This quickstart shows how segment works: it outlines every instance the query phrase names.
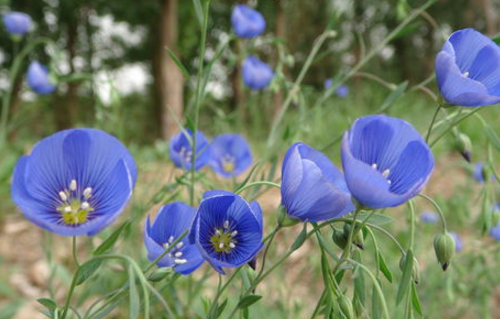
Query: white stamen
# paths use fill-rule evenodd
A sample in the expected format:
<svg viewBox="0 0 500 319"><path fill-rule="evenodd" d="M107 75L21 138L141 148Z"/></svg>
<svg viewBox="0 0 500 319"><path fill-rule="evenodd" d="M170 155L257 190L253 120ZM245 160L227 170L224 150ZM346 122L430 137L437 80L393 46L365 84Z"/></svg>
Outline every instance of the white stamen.
<svg viewBox="0 0 500 319"><path fill-rule="evenodd" d="M71 180L69 187L71 191L76 191L77 187L77 183L75 179Z"/></svg>
<svg viewBox="0 0 500 319"><path fill-rule="evenodd" d="M171 253L169 253L166 255L170 258L172 258L173 257Z"/></svg>
<svg viewBox="0 0 500 319"><path fill-rule="evenodd" d="M235 244L232 242L229 243L230 248L235 248Z"/></svg>
<svg viewBox="0 0 500 319"><path fill-rule="evenodd" d="M229 222L227 219L224 223L223 227L226 229L230 228L229 227Z"/></svg>
<svg viewBox="0 0 500 319"><path fill-rule="evenodd" d="M165 250L169 248L170 247L169 243L164 243L163 246Z"/></svg>
<svg viewBox="0 0 500 319"><path fill-rule="evenodd" d="M174 237L172 236L170 236L168 240L168 243L172 244L174 240Z"/></svg>
<svg viewBox="0 0 500 319"><path fill-rule="evenodd" d="M173 261L177 264L183 264L187 262L187 260L185 259L176 259Z"/></svg>
<svg viewBox="0 0 500 319"><path fill-rule="evenodd" d="M84 189L83 195L85 199L89 199L92 195L91 192L92 194L92 189L91 187L87 187L86 189L85 187L85 191Z"/></svg>
<svg viewBox="0 0 500 319"><path fill-rule="evenodd" d="M61 191L60 193L59 191L59 195L61 199L63 202L67 201L68 198L65 192Z"/></svg>
<svg viewBox="0 0 500 319"><path fill-rule="evenodd" d="M377 169L377 165L378 164L374 163L370 166L374 169Z"/></svg>
<svg viewBox="0 0 500 319"><path fill-rule="evenodd" d="M221 233L219 229L216 229L215 232L216 235L219 236L220 236Z"/></svg>
<svg viewBox="0 0 500 319"><path fill-rule="evenodd" d="M382 174L384 178L387 178L390 173L390 170L388 169L386 169Z"/></svg>
<svg viewBox="0 0 500 319"><path fill-rule="evenodd" d="M178 258L182 256L184 254L181 252L177 252L173 255L177 258Z"/></svg>
<svg viewBox="0 0 500 319"><path fill-rule="evenodd" d="M90 206L88 202L84 202L81 204L81 208L84 210L88 210L86 209L90 208Z"/></svg>
<svg viewBox="0 0 500 319"><path fill-rule="evenodd" d="M469 76L469 72L467 71L462 74L464 77L468 77Z"/></svg>
<svg viewBox="0 0 500 319"><path fill-rule="evenodd" d="M184 245L184 243L183 242L179 242L176 246L177 249L179 249L183 247Z"/></svg>
<svg viewBox="0 0 500 319"><path fill-rule="evenodd" d="M388 184L390 185L391 184L391 180L387 180Z"/></svg>
<svg viewBox="0 0 500 319"><path fill-rule="evenodd" d="M231 237L235 237L238 233L238 232L239 231L235 230L231 233Z"/></svg>
<svg viewBox="0 0 500 319"><path fill-rule="evenodd" d="M220 250L221 249L224 247L224 243L220 243L219 246Z"/></svg>
<svg viewBox="0 0 500 319"><path fill-rule="evenodd" d="M72 211L72 210L71 206L66 206L64 209L64 211L68 213Z"/></svg>

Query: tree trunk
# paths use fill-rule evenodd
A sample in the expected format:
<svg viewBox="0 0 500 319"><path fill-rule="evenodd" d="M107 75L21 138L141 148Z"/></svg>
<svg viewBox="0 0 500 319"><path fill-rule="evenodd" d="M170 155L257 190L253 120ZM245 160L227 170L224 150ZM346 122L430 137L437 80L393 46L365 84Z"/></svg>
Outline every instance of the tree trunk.
<svg viewBox="0 0 500 319"><path fill-rule="evenodd" d="M486 23L486 30L488 35L491 36L495 35L496 29L496 14L494 6L492 4L491 0L482 0L482 6L485 19Z"/></svg>
<svg viewBox="0 0 500 319"><path fill-rule="evenodd" d="M182 122L183 106L183 86L184 82L182 74L178 67L175 63L165 51L166 46L175 53L178 36L178 0L163 0L162 5L161 25L160 32L161 44L158 49L160 68L161 73L158 88L160 90L161 116L161 131L163 139L168 139L180 129L177 126L175 118Z"/></svg>

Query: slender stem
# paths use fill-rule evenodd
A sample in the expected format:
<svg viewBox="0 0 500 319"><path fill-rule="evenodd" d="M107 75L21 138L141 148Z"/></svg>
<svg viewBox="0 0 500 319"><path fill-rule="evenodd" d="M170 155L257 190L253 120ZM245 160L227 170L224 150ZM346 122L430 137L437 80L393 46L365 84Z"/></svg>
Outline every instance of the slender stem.
<svg viewBox="0 0 500 319"><path fill-rule="evenodd" d="M468 118L481 109L481 107L477 107L472 111L465 115L461 118L455 121L444 131L435 139L430 143L430 147L432 148L443 136L447 134L450 130L461 122Z"/></svg>
<svg viewBox="0 0 500 319"><path fill-rule="evenodd" d="M77 252L77 240L76 236L73 236L72 239L72 247L73 257L74 261L78 268L80 265L78 261Z"/></svg>
<svg viewBox="0 0 500 319"><path fill-rule="evenodd" d="M327 289L325 288L323 291L321 296L310 318L311 319L315 319L317 316L321 308L321 306L325 298L327 293Z"/></svg>
<svg viewBox="0 0 500 319"><path fill-rule="evenodd" d="M168 248L153 261L142 271L144 274L146 273L153 268L155 264L156 264L166 255L186 236L188 235L189 231L190 230L186 230L177 238L170 244Z"/></svg>
<svg viewBox="0 0 500 319"><path fill-rule="evenodd" d="M426 135L426 143L428 143L430 136L431 133L435 122L437 118L437 116L442 107L441 103L440 105L439 103L438 107L437 107L433 117Z"/></svg>
<svg viewBox="0 0 500 319"><path fill-rule="evenodd" d="M410 215L409 221L410 225L410 238L408 247L409 249L413 249L415 236L415 209L414 204L412 200L411 199L408 203Z"/></svg>
<svg viewBox="0 0 500 319"><path fill-rule="evenodd" d="M281 185L273 182L267 181L257 181L259 182L254 182L246 184L246 185L239 189L235 191L236 194L240 194L241 193L245 190L252 187L255 187L264 185L273 187L277 188L281 188Z"/></svg>
<svg viewBox="0 0 500 319"><path fill-rule="evenodd" d="M352 243L356 229L356 220L358 215L360 211L360 209L357 209L354 213L352 218L351 229L349 233L348 239L345 247L343 252L341 256L341 260L344 259L346 259L349 255L351 251Z"/></svg>
<svg viewBox="0 0 500 319"><path fill-rule="evenodd" d="M270 247L274 239L277 232L281 229L280 225L278 225L271 234L270 237L269 241L265 249L262 260L262 265L260 270L257 276L258 277L262 274L265 268L266 258Z"/></svg>
<svg viewBox="0 0 500 319"><path fill-rule="evenodd" d="M209 317L214 318L215 318L215 315L213 313L217 308L217 306L218 300L221 295L223 291L222 286L222 276L220 273L218 277L218 282L217 291L213 301L212 300L211 306L208 313L209 313Z"/></svg>
<svg viewBox="0 0 500 319"><path fill-rule="evenodd" d="M443 230L445 232L447 232L447 225L446 220L442 211L440 207L435 200L434 200L430 197L422 193L421 193L417 195L425 199L435 207L438 212L439 213L442 224Z"/></svg>

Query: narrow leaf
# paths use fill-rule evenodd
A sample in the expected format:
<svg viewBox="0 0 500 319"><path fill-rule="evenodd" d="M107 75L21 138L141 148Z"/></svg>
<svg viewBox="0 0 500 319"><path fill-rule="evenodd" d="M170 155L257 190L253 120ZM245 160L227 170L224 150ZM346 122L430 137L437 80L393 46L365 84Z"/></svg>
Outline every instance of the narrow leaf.
<svg viewBox="0 0 500 319"><path fill-rule="evenodd" d="M392 283L393 278L392 273L389 269L381 252L379 251L377 251L379 264L379 268L389 282Z"/></svg>
<svg viewBox="0 0 500 319"><path fill-rule="evenodd" d="M130 319L134 319L138 318L140 309L140 299L137 288L136 281L136 277L134 273L133 269L130 265L128 269L129 279L129 302L130 312L129 317Z"/></svg>
<svg viewBox="0 0 500 319"><path fill-rule="evenodd" d="M396 302L397 306L402 300L405 295L408 291L409 286L412 279L413 262L414 258L413 253L411 249L409 249L406 254L405 262L403 270L403 274L399 285L397 295Z"/></svg>
<svg viewBox="0 0 500 319"><path fill-rule="evenodd" d="M95 255L101 255L105 253L111 248L112 248L117 241L120 235L125 228L130 225L130 221L127 221L124 223L117 229L100 245L95 249L94 254Z"/></svg>
<svg viewBox="0 0 500 319"><path fill-rule="evenodd" d="M378 113L382 113L386 111L404 94L406 90L408 85L408 81L404 81L395 88L385 99L377 112Z"/></svg>
<svg viewBox="0 0 500 319"><path fill-rule="evenodd" d="M84 282L95 273L100 266L101 266L102 262L101 260L93 260L82 265L78 273L78 276L76 280L76 286L80 285Z"/></svg>
<svg viewBox="0 0 500 319"><path fill-rule="evenodd" d="M412 283L412 291L411 289L412 297L412 303L414 308L417 312L419 315L423 315L421 304L420 302L416 288L416 285L413 281Z"/></svg>
<svg viewBox="0 0 500 319"><path fill-rule="evenodd" d="M263 297L260 295L250 295L246 296L240 300L237 306L240 309L244 309L250 306L260 300Z"/></svg>
<svg viewBox="0 0 500 319"><path fill-rule="evenodd" d="M295 240L290 249L292 251L294 251L301 247L307 238L307 223L304 223L304 224L303 228L301 232Z"/></svg>
<svg viewBox="0 0 500 319"><path fill-rule="evenodd" d="M46 307L49 311L53 312L57 307L57 305L55 301L51 299L47 298L39 298L41 299L37 299L37 302Z"/></svg>

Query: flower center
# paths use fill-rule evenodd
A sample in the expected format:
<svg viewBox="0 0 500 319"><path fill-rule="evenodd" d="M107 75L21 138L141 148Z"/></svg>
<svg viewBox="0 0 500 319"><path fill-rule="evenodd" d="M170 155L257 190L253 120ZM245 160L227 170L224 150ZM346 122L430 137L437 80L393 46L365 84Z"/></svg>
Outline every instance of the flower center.
<svg viewBox="0 0 500 319"><path fill-rule="evenodd" d="M180 153L181 158L183 158L185 163L191 163L192 159L192 151L187 149L188 148L184 147L185 146L181 147L179 154Z"/></svg>
<svg viewBox="0 0 500 319"><path fill-rule="evenodd" d="M179 251L184 245L184 242L180 242L175 245L175 247L171 249L167 255L169 258L174 259L174 263L177 265L186 263L187 259L183 258L183 252ZM167 242L162 245L165 250L169 248L173 243L175 241L174 236L170 236Z"/></svg>
<svg viewBox="0 0 500 319"><path fill-rule="evenodd" d="M234 238L238 235L238 231L234 230L232 231L229 224L228 219L224 223L222 228L215 228L214 233L210 240L213 246L215 251L221 253L229 253L232 249L236 247L237 242Z"/></svg>
<svg viewBox="0 0 500 319"><path fill-rule="evenodd" d="M86 187L81 194L78 190L77 180L73 179L70 183L68 189L61 190L59 193L60 202L56 209L62 216L62 221L67 225L79 225L84 223L88 220L88 216L90 212L94 211L94 209L90 204L88 200L92 197L92 187Z"/></svg>
<svg viewBox="0 0 500 319"><path fill-rule="evenodd" d="M392 180L388 179L388 177L390 173L390 169L386 169L382 172L382 176L386 179L388 184L390 185ZM371 166L374 170L378 170L378 165L375 163L374 162Z"/></svg>
<svg viewBox="0 0 500 319"><path fill-rule="evenodd" d="M234 157L228 154L227 154L223 156L221 160L222 167L225 172L233 172L235 168L235 161Z"/></svg>

